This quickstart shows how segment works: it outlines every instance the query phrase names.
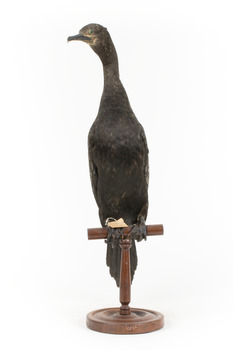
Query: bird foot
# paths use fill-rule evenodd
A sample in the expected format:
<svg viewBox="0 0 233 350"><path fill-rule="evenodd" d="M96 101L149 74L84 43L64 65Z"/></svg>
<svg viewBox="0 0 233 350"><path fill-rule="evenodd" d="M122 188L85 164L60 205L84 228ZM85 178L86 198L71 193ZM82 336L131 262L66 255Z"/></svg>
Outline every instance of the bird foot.
<svg viewBox="0 0 233 350"><path fill-rule="evenodd" d="M107 240L105 240L105 243L109 244L110 242L112 246L113 249L115 245L115 242L121 238L122 236L122 228L116 228L108 227L108 233Z"/></svg>
<svg viewBox="0 0 233 350"><path fill-rule="evenodd" d="M143 239L145 240L147 239L146 228L145 222L140 222L136 224L135 224L133 228L130 233L131 237L138 241L139 242L143 240Z"/></svg>

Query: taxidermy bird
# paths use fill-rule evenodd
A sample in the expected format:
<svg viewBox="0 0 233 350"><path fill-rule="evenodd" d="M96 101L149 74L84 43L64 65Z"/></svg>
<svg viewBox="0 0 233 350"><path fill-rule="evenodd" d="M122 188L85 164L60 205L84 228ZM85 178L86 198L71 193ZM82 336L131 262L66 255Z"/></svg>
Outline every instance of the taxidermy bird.
<svg viewBox="0 0 233 350"><path fill-rule="evenodd" d="M106 226L106 220L123 218L127 225L134 225L131 231L132 245L130 252L131 272L131 282L137 266L137 258L135 240L140 241L146 238L146 228L145 224L148 208L148 149L144 129L138 121L131 107L125 90L120 80L117 53L109 33L106 28L98 24L88 24L80 30L78 34L67 39L69 41L77 40L87 43L98 56L102 62L104 77L104 87L97 116L89 132L88 141L89 164L92 187L95 199L99 209L99 215L102 226ZM121 249L119 245L119 240L121 236L121 229L109 228L107 243L107 264L110 269L111 276L115 278L117 286L119 286L120 274Z"/></svg>

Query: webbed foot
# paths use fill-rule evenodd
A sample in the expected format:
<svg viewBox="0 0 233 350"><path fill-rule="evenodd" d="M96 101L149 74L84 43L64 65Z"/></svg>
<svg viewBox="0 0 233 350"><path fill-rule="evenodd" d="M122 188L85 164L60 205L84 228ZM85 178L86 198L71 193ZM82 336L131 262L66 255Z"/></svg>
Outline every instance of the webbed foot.
<svg viewBox="0 0 233 350"><path fill-rule="evenodd" d="M105 243L109 244L110 242L112 246L112 248L113 248L117 239L118 241L122 236L122 229L120 228L116 228L108 227L108 233L107 240L105 240Z"/></svg>
<svg viewBox="0 0 233 350"><path fill-rule="evenodd" d="M138 241L139 242L143 240L143 239L146 240L147 238L146 230L145 219L143 217L139 217L138 220L138 221L134 226L130 233L131 237Z"/></svg>

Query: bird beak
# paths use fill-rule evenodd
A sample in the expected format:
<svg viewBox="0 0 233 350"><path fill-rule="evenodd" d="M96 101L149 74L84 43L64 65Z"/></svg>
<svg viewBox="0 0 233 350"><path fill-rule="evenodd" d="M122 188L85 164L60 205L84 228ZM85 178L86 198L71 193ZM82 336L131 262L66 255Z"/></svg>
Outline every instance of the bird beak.
<svg viewBox="0 0 233 350"><path fill-rule="evenodd" d="M81 34L76 34L78 35L70 36L67 38L68 43L69 41L78 40L82 41L87 42L91 40L90 37L85 36Z"/></svg>

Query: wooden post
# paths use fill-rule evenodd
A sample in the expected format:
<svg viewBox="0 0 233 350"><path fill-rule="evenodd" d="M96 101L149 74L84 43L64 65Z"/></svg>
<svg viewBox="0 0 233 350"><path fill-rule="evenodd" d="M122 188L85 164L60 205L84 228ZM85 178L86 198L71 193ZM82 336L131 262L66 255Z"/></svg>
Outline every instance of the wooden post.
<svg viewBox="0 0 233 350"><path fill-rule="evenodd" d="M127 238L120 240L121 254L121 262L120 283L120 301L122 305L120 308L120 315L129 315L130 313L130 309L129 305L131 298L131 278L130 257L130 249L132 245L132 241L131 238Z"/></svg>

